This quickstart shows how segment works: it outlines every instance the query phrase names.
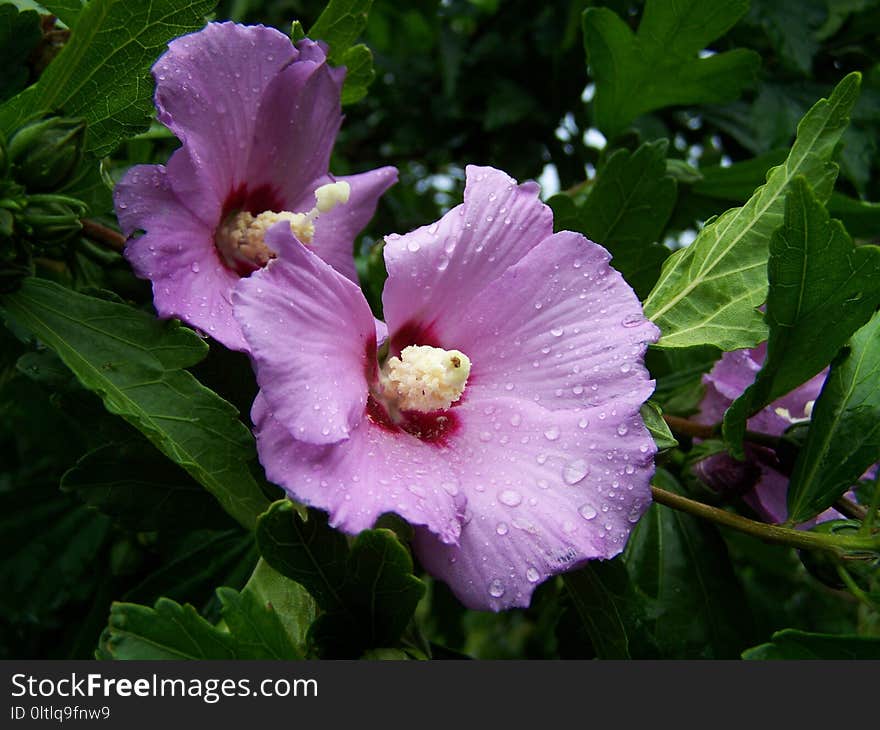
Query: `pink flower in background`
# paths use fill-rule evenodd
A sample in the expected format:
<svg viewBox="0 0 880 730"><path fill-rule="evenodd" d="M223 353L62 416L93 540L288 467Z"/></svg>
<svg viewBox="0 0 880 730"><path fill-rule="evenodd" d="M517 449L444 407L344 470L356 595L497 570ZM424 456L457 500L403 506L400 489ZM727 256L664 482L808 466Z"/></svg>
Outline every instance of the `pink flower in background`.
<svg viewBox="0 0 880 730"><path fill-rule="evenodd" d="M696 472L705 483L719 491L736 493L766 521L780 523L787 519L787 493L789 477L781 471L781 466L773 450L759 445L746 443L746 461L738 461L726 453L715 454L696 464ZM727 408L754 380L766 355L766 342L755 349L726 352L709 374L703 376L706 391L696 421L706 424L720 423ZM814 404L822 388L827 373L826 369L805 383L773 402L748 420L748 430L775 436L781 435L795 423L809 421ZM841 517L835 510L828 510L811 523Z"/></svg>
<svg viewBox="0 0 880 730"><path fill-rule="evenodd" d="M654 386L643 364L644 351L660 334L644 317L637 297L610 264L606 250L572 231L553 234L552 211L540 202L535 183L519 185L500 170L468 166L464 202L435 223L402 236L388 236L384 254L389 274L382 299L389 336L381 343L370 309L358 287L296 242L286 225L271 227L266 240L279 257L238 285L233 296L236 314L247 340L261 389L252 411L260 457L268 476L296 499L329 512L331 524L351 534L372 526L382 513L395 512L416 527L414 548L425 569L448 584L466 606L494 610L528 605L535 585L588 559L609 558L621 552L632 528L649 504L655 446L638 413Z"/></svg>
<svg viewBox="0 0 880 730"><path fill-rule="evenodd" d="M235 284L278 254L265 240L265 230L279 220L287 220L298 239L343 275L356 281L353 257L353 239L374 214L379 196L396 181L396 169L388 167L348 177L332 178L328 172L330 154L341 123L340 94L345 70L328 67L323 46L307 39L293 45L285 35L272 28L212 22L199 32L175 39L153 68L158 117L183 143L166 165L139 165L131 168L115 189L116 212L127 237L142 229L144 234L129 241L125 253L138 276L152 280L155 308L161 317L177 317L211 335L228 347L241 350L247 347L232 313L230 293Z"/></svg>

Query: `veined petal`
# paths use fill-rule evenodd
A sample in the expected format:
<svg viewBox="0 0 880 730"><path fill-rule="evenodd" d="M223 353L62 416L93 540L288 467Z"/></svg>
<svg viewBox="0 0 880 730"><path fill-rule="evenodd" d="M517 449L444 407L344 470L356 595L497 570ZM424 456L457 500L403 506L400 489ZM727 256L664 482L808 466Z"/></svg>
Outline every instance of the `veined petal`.
<svg viewBox="0 0 880 730"><path fill-rule="evenodd" d="M314 189L321 185L332 182L347 182L350 186L350 196L347 203L338 205L330 211L320 215L315 224L315 234L311 247L313 251L336 270L357 283L358 279L353 256L354 240L374 215L380 196L397 181L397 169L393 167L383 167L353 176L325 177L310 185L310 197L300 201L298 209L307 209L314 204Z"/></svg>
<svg viewBox="0 0 880 730"><path fill-rule="evenodd" d="M376 325L367 303L358 287L311 252L292 235L289 224L283 221L270 228L266 235L267 244L278 253L278 258L239 282L233 294L235 314L243 329L263 395L274 418L299 440L315 444L327 444L346 439L364 417L370 378L375 371Z"/></svg>
<svg viewBox="0 0 880 730"><path fill-rule="evenodd" d="M202 192L222 204L229 192L248 182L246 176L250 145L254 136L257 115L265 89L284 67L299 55L288 38L276 29L260 26L244 26L228 22L209 24L199 32L174 39L152 70L157 84L155 98L159 121L168 126L183 143L202 182Z"/></svg>
<svg viewBox="0 0 880 730"><path fill-rule="evenodd" d="M425 569L446 582L462 602L469 608L498 610L528 605L533 588L550 576L568 570L590 558L610 558L622 551L632 527L650 503L649 483L653 473L654 444L637 414L586 409L582 412L549 411L527 401L496 399L490 404L467 403L455 409L460 425L445 454L468 501L458 545L444 545L425 529L417 531L415 550Z"/></svg>
<svg viewBox="0 0 880 730"><path fill-rule="evenodd" d="M238 323L234 320L229 294L238 277L220 262L213 241L213 231L183 205L172 189L166 168L156 165L139 165L130 169L114 189L114 200L121 227L128 236L142 228L146 234L129 240L124 253L138 276L152 281L154 305L159 317L177 317L208 334L231 349L242 350L245 346Z"/></svg>
<svg viewBox="0 0 880 730"><path fill-rule="evenodd" d="M433 332L444 348L454 347L466 353L472 362L469 398L516 396L534 401L551 410L610 404L636 412L653 391L654 384L642 362L647 345L660 337L657 327L645 319L637 297L619 273L610 267L608 251L577 234L565 231L548 237L483 289L458 316L436 324Z"/></svg>
<svg viewBox="0 0 880 730"><path fill-rule="evenodd" d="M261 391L252 410L260 459L270 480L280 485L297 500L329 512L331 525L349 533L355 533L373 526L383 513L396 513L414 525L423 525L434 533L441 544L454 542L460 534L459 516L461 500L454 497L458 492L457 479L436 448L405 433L388 431L364 418L354 429L347 440L331 445L318 445L300 442L274 418L265 398L265 391Z"/></svg>
<svg viewBox="0 0 880 730"><path fill-rule="evenodd" d="M246 179L251 187L266 185L277 191L286 209L302 213L314 206L314 181L327 173L331 153L342 119L340 100L341 83L325 62L324 52L318 43L305 39L297 44L298 59L276 74L266 87L261 99L250 147ZM291 207L304 200L304 207Z"/></svg>
<svg viewBox="0 0 880 730"><path fill-rule="evenodd" d="M389 275L383 295L385 317L390 329L393 349L396 336L402 331L427 333L435 328L442 329L466 310L471 299L552 232L552 211L538 199L538 185L529 182L519 185L505 173L488 167L467 166L464 204L451 210L436 223L403 235L386 237L385 259ZM433 343L406 341L403 345Z"/></svg>

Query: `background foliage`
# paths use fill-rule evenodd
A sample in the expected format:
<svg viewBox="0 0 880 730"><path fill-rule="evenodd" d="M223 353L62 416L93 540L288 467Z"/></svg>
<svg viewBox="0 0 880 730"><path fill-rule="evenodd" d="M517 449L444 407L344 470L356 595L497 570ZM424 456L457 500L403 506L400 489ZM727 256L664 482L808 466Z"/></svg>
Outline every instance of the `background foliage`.
<svg viewBox="0 0 880 730"><path fill-rule="evenodd" d="M383 277L381 238L433 221L461 198L464 163L492 164L517 178L541 180L558 228L577 230L607 247L664 335L647 360L656 382L655 437L665 440L656 483L670 492L721 505L691 474L695 454L724 444L671 438L657 412L687 418L702 397L700 378L725 351L769 340L781 355L768 358L756 383L725 417L723 439L734 454L741 448L746 416L833 362L831 374L807 435L793 436L791 511L805 521L830 505L880 456L880 255L880 157L880 3L875 0L770 0L690 1L348 0L319 0L66 1L0 3L0 128L8 139L32 115L57 112L86 121L85 155L59 193L81 201L83 216L113 228L111 185L133 163L166 161L177 141L152 118L150 67L170 39L218 18L264 24L330 41L332 63L348 66L346 117L330 169L343 174L394 164L401 174L356 247L362 284L378 315ZM544 583L528 609L495 614L468 611L413 563L405 544L407 527L393 520L348 541L316 514L301 514L261 475L247 416L256 388L247 359L152 315L150 291L118 254L79 234L56 247L37 230L20 240L4 235L2 265L19 276L25 257L35 276L0 293L0 658L296 658L310 656L533 658L759 658L880 656L878 557L843 572L829 556L766 543L656 503L639 524L623 556ZM4 188L0 224L24 220ZM864 507L878 488L867 484L857 492ZM749 516L748 508L735 500L724 506Z"/></svg>

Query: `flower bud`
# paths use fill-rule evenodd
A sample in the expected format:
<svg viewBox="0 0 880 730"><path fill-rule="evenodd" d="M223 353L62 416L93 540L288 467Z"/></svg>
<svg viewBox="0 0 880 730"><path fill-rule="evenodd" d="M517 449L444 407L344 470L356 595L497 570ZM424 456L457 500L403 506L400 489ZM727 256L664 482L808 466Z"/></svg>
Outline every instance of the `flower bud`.
<svg viewBox="0 0 880 730"><path fill-rule="evenodd" d="M52 117L29 123L17 131L9 142L8 154L13 176L31 192L47 192L61 188L70 180L82 158L86 125L85 120L59 117Z"/></svg>
<svg viewBox="0 0 880 730"><path fill-rule="evenodd" d="M38 246L51 246L63 242L80 231L82 227L80 220L81 212L65 202L50 200L38 200L30 199L27 206L17 217L17 222L22 232Z"/></svg>

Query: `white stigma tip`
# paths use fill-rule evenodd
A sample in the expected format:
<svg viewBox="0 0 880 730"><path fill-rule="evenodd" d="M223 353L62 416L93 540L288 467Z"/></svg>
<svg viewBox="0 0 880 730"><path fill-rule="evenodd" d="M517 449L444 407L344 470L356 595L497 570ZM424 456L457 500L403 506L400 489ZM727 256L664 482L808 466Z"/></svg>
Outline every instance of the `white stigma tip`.
<svg viewBox="0 0 880 730"><path fill-rule="evenodd" d="M458 350L449 350L428 346L408 346L402 350L400 357L391 357L385 364L383 382L386 397L395 402L399 409L428 412L447 409L462 396L472 365L468 357Z"/></svg>
<svg viewBox="0 0 880 730"><path fill-rule="evenodd" d="M316 207L318 213L327 213L339 204L344 204L348 202L350 195L350 185L346 182L341 181L323 185L315 189Z"/></svg>

